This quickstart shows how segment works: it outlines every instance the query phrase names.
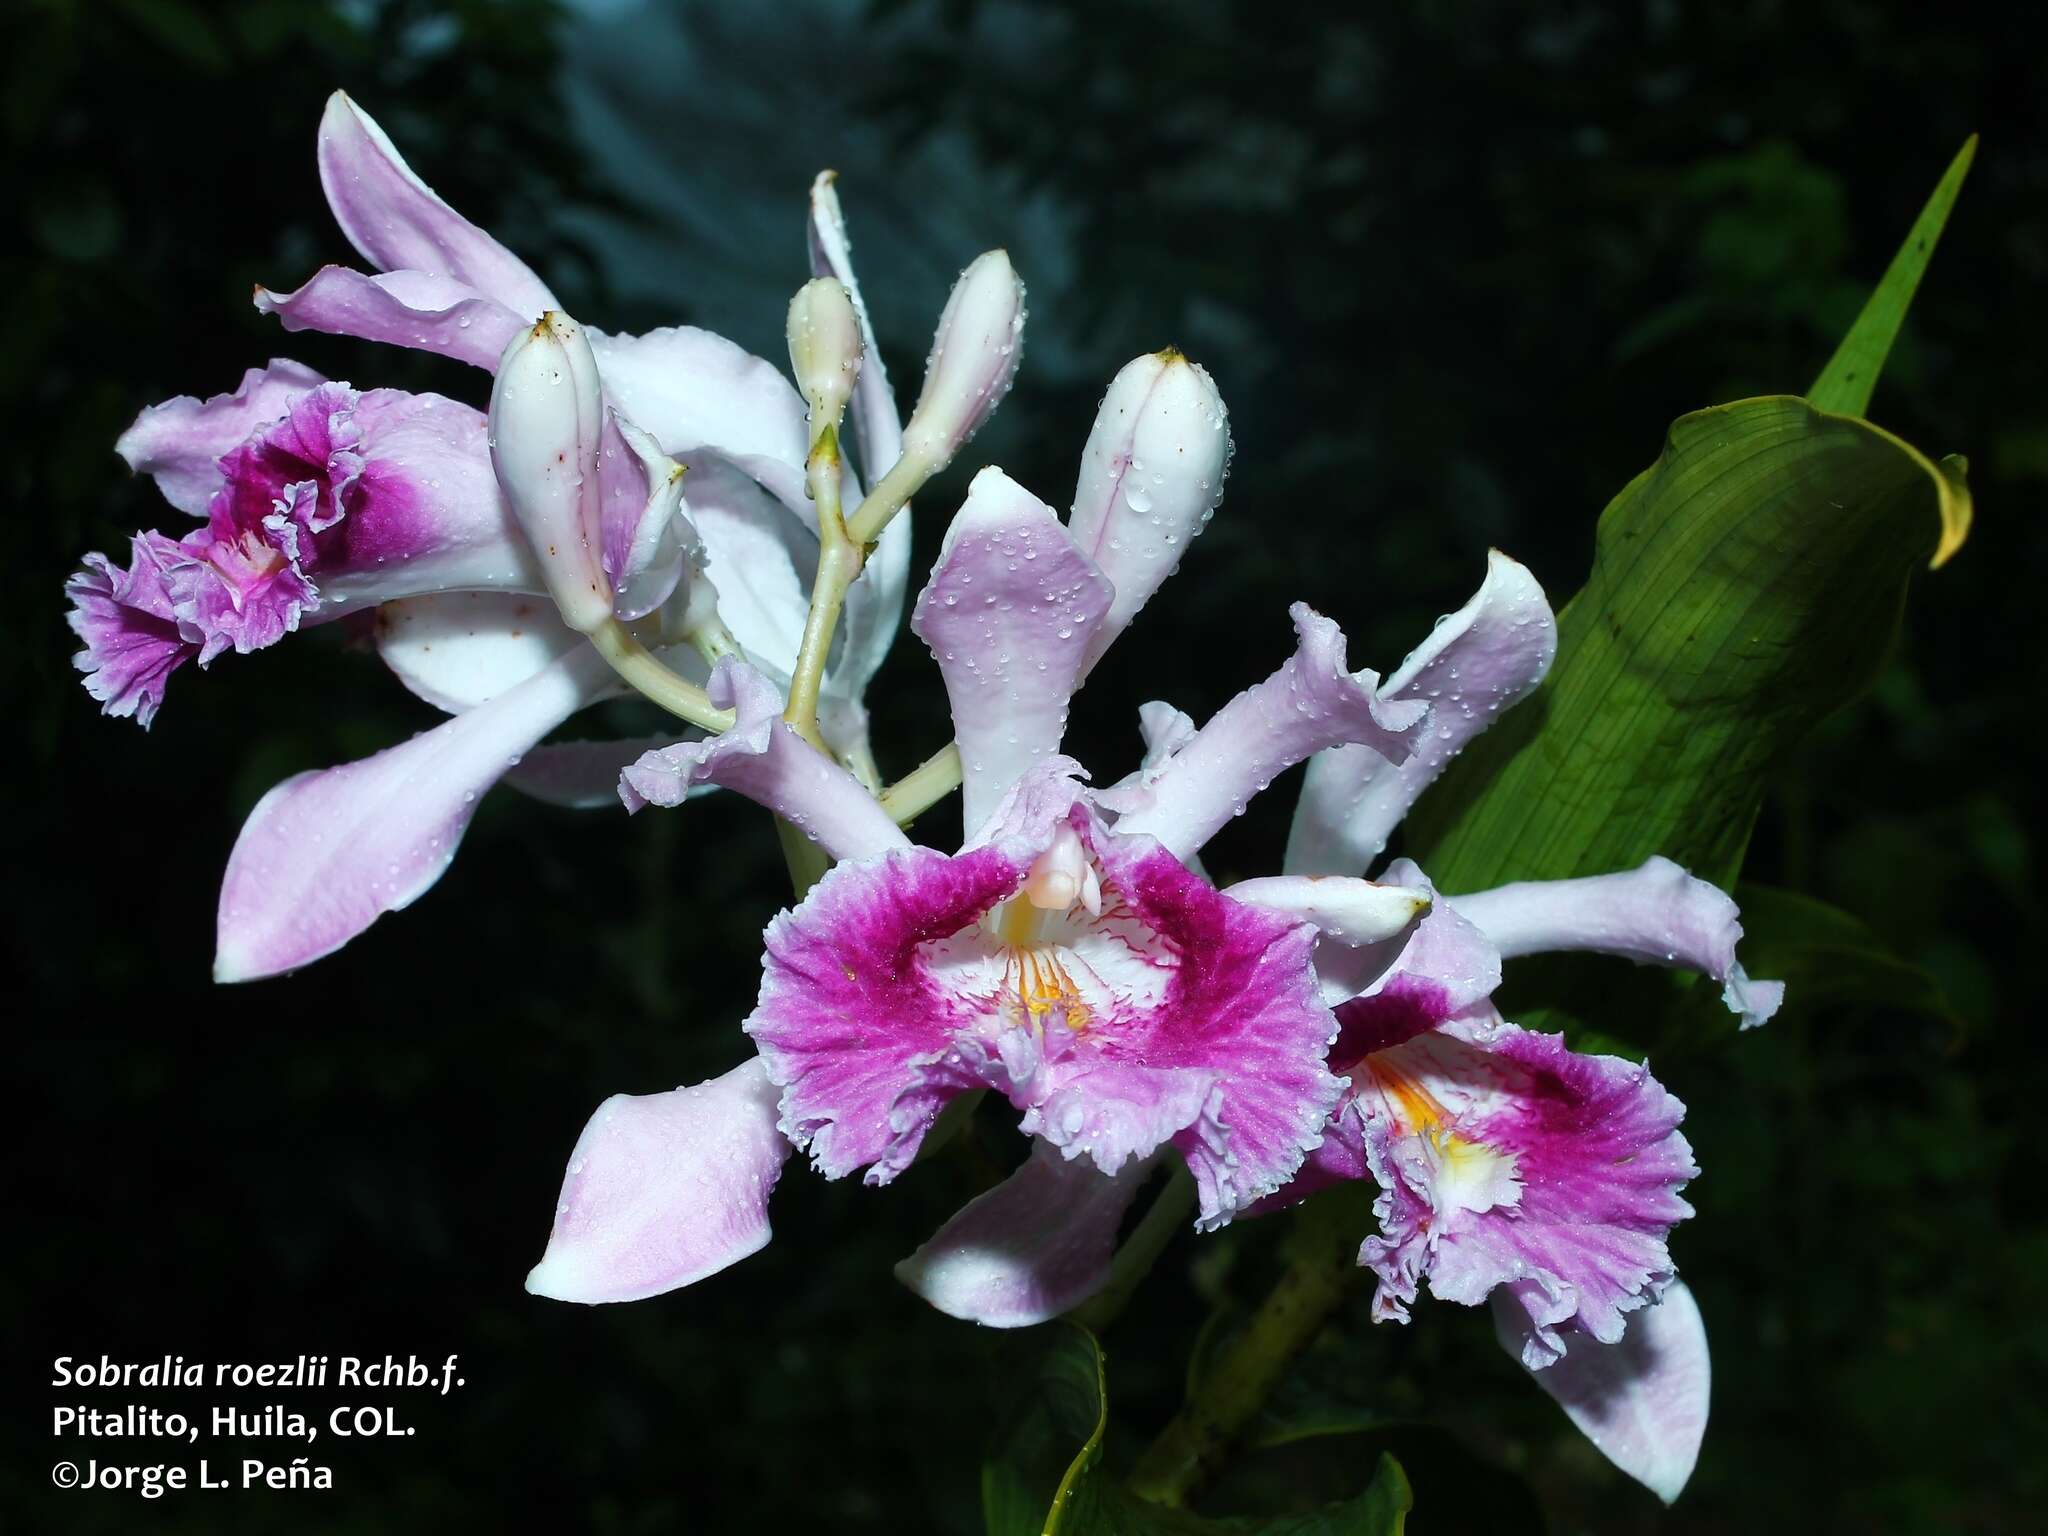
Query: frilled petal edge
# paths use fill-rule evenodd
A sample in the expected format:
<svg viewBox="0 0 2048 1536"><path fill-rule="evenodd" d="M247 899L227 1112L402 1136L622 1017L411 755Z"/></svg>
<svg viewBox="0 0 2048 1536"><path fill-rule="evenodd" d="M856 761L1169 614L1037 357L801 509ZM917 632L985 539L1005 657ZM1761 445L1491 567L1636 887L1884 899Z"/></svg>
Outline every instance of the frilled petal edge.
<svg viewBox="0 0 2048 1536"><path fill-rule="evenodd" d="M1402 1319L1422 1277L1438 1298L1475 1306L1501 1287L1526 1315L1522 1359L1534 1368L1562 1354L1568 1327L1608 1344L1621 1338L1626 1314L1655 1300L1674 1274L1665 1241L1672 1226L1692 1213L1677 1191L1698 1172L1678 1125L1684 1107L1639 1065L1617 1058L1573 1053L1560 1036L1540 1035L1494 1019L1458 1019L1369 1057L1352 1073L1371 1171L1383 1191L1374 1208L1381 1230L1361 1248L1361 1260L1380 1276L1375 1315Z"/></svg>

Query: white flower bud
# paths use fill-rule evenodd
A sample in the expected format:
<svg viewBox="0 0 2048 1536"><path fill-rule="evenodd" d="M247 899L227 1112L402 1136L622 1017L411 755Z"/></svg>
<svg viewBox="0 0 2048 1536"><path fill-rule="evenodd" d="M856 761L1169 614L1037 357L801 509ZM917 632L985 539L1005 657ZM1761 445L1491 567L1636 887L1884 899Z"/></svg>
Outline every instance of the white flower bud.
<svg viewBox="0 0 2048 1536"><path fill-rule="evenodd" d="M847 289L837 278L821 277L804 284L792 299L788 314L788 344L795 381L809 408L811 437L814 443L828 427L837 430L862 364L864 348L859 318Z"/></svg>
<svg viewBox="0 0 2048 1536"><path fill-rule="evenodd" d="M1025 314L1023 286L1003 250L986 252L962 271L939 321L920 396L904 434L904 456L921 459L930 474L943 467L992 412L1010 386L1021 355Z"/></svg>
<svg viewBox="0 0 2048 1536"><path fill-rule="evenodd" d="M1115 586L1110 611L1095 636L1087 662L1091 666L1172 572L1184 552L1208 522L1221 498L1231 447L1225 405L1206 371L1172 348L1135 359L1116 375L1103 399L1083 454L1069 528L1073 537Z"/></svg>
<svg viewBox="0 0 2048 1536"><path fill-rule="evenodd" d="M604 401L595 358L581 326L559 312L549 311L512 341L501 360L490 402L489 423L492 459L503 494L534 550L551 593L565 622L580 633L591 634L613 618L613 593L603 570L599 460Z"/></svg>

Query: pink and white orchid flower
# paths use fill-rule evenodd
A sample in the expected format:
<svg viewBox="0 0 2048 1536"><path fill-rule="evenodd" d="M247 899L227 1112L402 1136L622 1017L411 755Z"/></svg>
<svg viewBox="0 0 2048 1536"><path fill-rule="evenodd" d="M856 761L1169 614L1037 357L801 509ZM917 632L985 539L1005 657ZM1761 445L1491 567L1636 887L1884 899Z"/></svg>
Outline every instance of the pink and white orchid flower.
<svg viewBox="0 0 2048 1536"><path fill-rule="evenodd" d="M1503 1020L1491 1004L1504 957L1574 948L1698 970L1717 979L1744 1028L1765 1021L1781 1002L1782 984L1749 980L1734 956L1741 929L1733 901L1665 859L1633 871L1588 879L1524 883L1434 902L1414 928L1389 943L1344 944L1325 928L1321 969L1341 1027L1326 1060L1346 1084L1319 1143L1287 1186L1258 1205L1261 1212L1290 1204L1337 1180L1372 1179L1380 1232L1365 1239L1359 1260L1378 1274L1377 1317L1402 1321L1424 1278L1436 1296L1474 1306L1489 1299L1509 1349L1618 1465L1669 1499L1688 1477L1705 1426L1706 1347L1696 1308L1676 1285L1665 1239L1690 1210L1677 1191L1698 1171L1677 1126L1684 1109L1639 1064L1581 1053ZM1540 589L1522 566L1494 553L1484 585L1387 679L1386 699L1428 702L1431 719L1407 757L1336 746L1312 759L1284 875L1269 883L1312 904L1323 886L1369 866L1408 807L1471 737L1539 684L1555 651L1555 624ZM1119 1223L1143 1180L1053 1183L1060 1172L1037 1158L957 1215L898 1272L943 1310L999 1326L1033 1323L1084 1300L1107 1280ZM1190 857L1219 823L1214 813L1185 821L1178 782L1204 771L1191 721L1158 704L1144 714L1148 765L1115 793L1129 808L1117 828L1145 827ZM1384 884L1434 893L1422 869L1399 859L1376 877Z"/></svg>
<svg viewBox="0 0 2048 1536"><path fill-rule="evenodd" d="M722 663L711 689L740 719L724 736L650 754L625 775L628 802L674 804L699 782L725 783L796 823L839 862L797 908L769 925L761 1000L745 1026L779 1095L776 1124L830 1178L865 1169L868 1183L885 1183L907 1167L944 1106L962 1094L993 1088L1022 1112L1022 1127L1082 1178L1103 1183L1159 1154L1178 1154L1196 1177L1204 1226L1214 1226L1284 1185L1313 1146L1341 1087L1321 1063L1335 1028L1314 960L1320 920L1356 944L1384 944L1414 923L1427 900L1419 891L1331 879L1313 905L1262 889L1220 893L1153 837L1124 831L1058 750L1068 707L1116 599L1113 587L1049 508L993 468L976 478L912 619L940 665L952 706L970 837L957 855L912 845L857 785L774 716L774 690L740 664ZM1242 694L1215 729L1187 747L1208 766L1148 798L1186 824L1226 817L1282 768L1338 743L1367 742L1398 759L1422 730L1426 706L1385 700L1375 673L1349 671L1335 625L1299 608L1300 651L1270 679ZM679 1169L664 1201L620 1197L587 1165L571 1188L534 1288L565 1299L600 1300L616 1291L585 1258L600 1227L583 1209L662 1210L645 1235L757 1229L704 1206L705 1186ZM1197 528L1214 495L1192 472L1167 511ZM1180 551L1157 545L1150 570L1133 565L1133 583L1158 584ZM671 1101L679 1120L711 1114L702 1089ZM621 1159L609 1177L643 1178L639 1160ZM608 1232L606 1253L643 1252ZM675 1283L701 1273L696 1249Z"/></svg>
<svg viewBox="0 0 2048 1536"><path fill-rule="evenodd" d="M486 417L451 400L330 384L299 364L277 361L226 395L147 409L118 445L132 467L153 474L171 503L208 521L184 539L141 533L125 568L95 554L70 585L88 687L110 713L150 722L178 665L269 644L297 627L376 607L378 651L409 689L454 718L368 760L287 780L256 806L231 856L221 895L215 976L224 982L277 974L322 956L429 889L449 863L481 796L502 778L562 805L612 804L618 774L649 742L538 744L572 715L618 689L612 673L536 595L563 590L494 474ZM338 223L379 274L328 267L292 295L258 290L258 305L287 324L418 346L495 370L546 315L548 335L572 335L598 366L576 376L577 409L598 431L577 445L576 519L596 561L590 580L620 620L637 622L676 672L704 679L689 641L713 633L785 685L801 638L819 546L804 485L805 403L778 370L711 333L683 326L636 337L604 336L564 321L547 286L511 252L449 207L410 170L379 126L339 92L322 119L318 168ZM862 695L898 628L907 574L909 519L897 517L847 597L838 642L823 679L819 728L849 762L870 764ZM843 219L829 172L811 189L811 266L845 285L869 350L852 404L861 462L885 470L902 452L902 429L851 269ZM503 449L531 451L546 425L518 419Z"/></svg>
<svg viewBox="0 0 2048 1536"><path fill-rule="evenodd" d="M796 661L818 556L816 517L805 490L806 431L805 402L781 370L710 331L678 325L631 337L583 327L608 407L686 469L690 521L700 546L707 605L744 656L784 683ZM341 230L376 272L328 265L291 293L257 290L256 304L291 330L312 329L430 351L494 371L523 332L562 307L546 284L509 250L453 210L413 173L380 127L345 94L337 91L328 101L317 146L322 185ZM840 642L824 677L820 724L834 748L857 762L868 758L864 692L895 637L907 586L911 527L905 515L892 522L847 599ZM852 405L860 473L877 478L902 455L903 431L852 271L845 227L830 172L812 188L809 224L812 271L843 282L862 317L869 359Z"/></svg>
<svg viewBox="0 0 2048 1536"><path fill-rule="evenodd" d="M385 390L361 392L282 359L247 373L237 391L201 401L186 396L145 410L116 446L133 469L152 475L173 506L206 519L201 527L177 539L152 530L135 536L127 569L93 554L69 587L87 686L109 714L152 721L171 673L191 659L204 666L223 652L262 649L303 625L329 621L391 600L442 590L545 591L533 554L497 491L482 413L444 397Z"/></svg>

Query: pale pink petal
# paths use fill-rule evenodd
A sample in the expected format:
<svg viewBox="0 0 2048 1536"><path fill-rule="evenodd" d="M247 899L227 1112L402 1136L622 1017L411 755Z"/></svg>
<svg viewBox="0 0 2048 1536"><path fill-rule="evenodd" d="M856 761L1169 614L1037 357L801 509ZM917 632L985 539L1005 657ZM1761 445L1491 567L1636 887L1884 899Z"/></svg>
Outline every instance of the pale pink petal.
<svg viewBox="0 0 2048 1536"><path fill-rule="evenodd" d="M787 681L796 662L818 559L818 541L799 519L740 468L714 453L689 454L684 489L691 519L705 550L700 578L715 591L718 614L747 658L770 676Z"/></svg>
<svg viewBox="0 0 2048 1536"><path fill-rule="evenodd" d="M1619 1342L1604 1345L1581 1335L1571 1334L1565 1355L1531 1375L1603 1455L1669 1505L1676 1500L1693 1473L1709 1415L1711 1372L1708 1345L1698 1305L1684 1282L1672 1280L1657 1303L1633 1313ZM1493 1304L1502 1345L1519 1358L1522 1332L1519 1311L1499 1292Z"/></svg>
<svg viewBox="0 0 2048 1536"><path fill-rule="evenodd" d="M588 1304L641 1300L692 1284L762 1249L771 1237L767 1203L791 1149L776 1127L776 1091L758 1057L721 1077L658 1095L616 1095L599 1107L572 1151L547 1250L525 1281L530 1294Z"/></svg>
<svg viewBox="0 0 2048 1536"><path fill-rule="evenodd" d="M588 332L610 403L652 436L666 454L681 461L700 451L713 451L740 467L815 528L805 486L804 466L808 449L805 405L794 387L779 369L712 332L681 325L634 336Z"/></svg>
<svg viewBox="0 0 2048 1536"><path fill-rule="evenodd" d="M258 287L253 298L258 311L276 316L287 331L312 330L423 350L493 371L513 338L532 320L458 280L405 270L373 275L329 264L288 294Z"/></svg>
<svg viewBox="0 0 2048 1536"><path fill-rule="evenodd" d="M1157 799L1152 788L1169 762L1200 734L1191 717L1167 703L1154 700L1139 706L1139 721L1144 750L1139 767L1112 784L1093 793L1096 806L1127 819L1154 808Z"/></svg>
<svg viewBox="0 0 2048 1536"><path fill-rule="evenodd" d="M1075 1051L1068 1061L1051 1063L1030 1081L1026 1092L1011 1094L1028 1102L1020 1128L1059 1149L1063 1156L1085 1161L1101 1176L1117 1176L1170 1141L1182 1149L1190 1164L1210 1172L1233 1163L1228 1133L1223 1124L1222 1072L1208 1065L1160 1066L1144 1060L1100 1059L1104 1053ZM1222 1225L1235 1210L1227 1183L1218 1181L1207 1205L1212 1225Z"/></svg>
<svg viewBox="0 0 2048 1536"><path fill-rule="evenodd" d="M396 598L437 591L539 592L541 574L497 487L489 458L486 417L474 408L439 395L375 389L356 398L352 416L359 433L360 477L341 498L343 520L311 534L309 569L320 585L322 621Z"/></svg>
<svg viewBox="0 0 2048 1536"><path fill-rule="evenodd" d="M1290 608L1299 639L1297 652L1273 676L1237 695L1149 778L1150 803L1137 806L1120 819L1121 829L1155 836L1176 855L1192 855L1285 769L1325 748L1358 742L1393 760L1403 760L1419 742L1428 706L1419 701L1388 699L1375 672L1348 670L1342 630L1301 603Z"/></svg>
<svg viewBox="0 0 2048 1536"><path fill-rule="evenodd" d="M931 647L945 681L963 766L963 817L969 832L978 829L1027 769L1057 754L1090 636L1101 621L1113 595L1109 584L1076 547L1054 512L994 467L977 474L912 616L912 630Z"/></svg>
<svg viewBox="0 0 2048 1536"><path fill-rule="evenodd" d="M1631 871L1576 879L1517 883L1452 899L1453 906L1484 930L1505 957L1561 950L1593 951L1650 964L1701 971L1723 984L1725 1001L1746 1028L1764 1023L1783 1001L1783 982L1750 980L1734 954L1742 929L1735 901L1714 885L1691 876L1675 863L1658 855Z"/></svg>
<svg viewBox="0 0 2048 1536"><path fill-rule="evenodd" d="M1285 868L1296 873L1364 874L1378 858L1392 831L1420 795L1467 743L1542 681L1556 652L1556 625L1543 591L1525 567L1493 550L1483 585L1460 611L1440 619L1434 630L1388 679L1382 692L1390 699L1419 700L1431 706L1430 729L1416 737L1411 755L1396 763L1366 745L1343 745L1320 752L1311 760L1294 819Z"/></svg>
<svg viewBox="0 0 2048 1536"><path fill-rule="evenodd" d="M1093 794L1096 805L1122 819L1151 808L1157 803L1152 786L1167 763L1197 737L1198 730L1190 716L1162 701L1151 701L1139 706L1140 728L1144 749L1140 766L1119 781ZM1188 853L1182 859L1192 871L1208 879L1207 872L1198 854Z"/></svg>
<svg viewBox="0 0 2048 1536"><path fill-rule="evenodd" d="M1002 846L1029 864L1045 850L1084 793L1085 769L1074 759L1057 754L1029 770L1011 787L995 810L963 845L963 852L986 846Z"/></svg>
<svg viewBox="0 0 2048 1536"><path fill-rule="evenodd" d="M845 770L804 741L782 717L782 697L755 669L728 657L712 673L709 690L714 705L736 710L736 723L723 734L704 740L680 742L645 755L626 771L619 790L630 811L648 805L678 805L693 786L712 781L750 797L790 822L835 859L856 859L908 846L908 840L875 798Z"/></svg>
<svg viewBox="0 0 2048 1536"><path fill-rule="evenodd" d="M265 367L248 369L236 390L202 400L184 395L144 409L115 443L115 450L135 472L152 475L166 500L183 512L204 517L211 499L223 484L218 460L254 433L283 419L295 399L324 382L323 376L299 363L275 358Z"/></svg>
<svg viewBox="0 0 2048 1536"><path fill-rule="evenodd" d="M703 557L703 549L684 502L684 467L663 453L651 436L614 410L607 410L600 446L599 471L603 568L615 591L614 610L618 618L630 622L645 617L683 593L679 606L688 600L686 582Z"/></svg>
<svg viewBox="0 0 2048 1536"><path fill-rule="evenodd" d="M378 654L406 688L436 708L452 714L475 708L527 680L585 644L583 638L562 624L551 601L544 596L489 592L457 592L427 595L386 603L377 610L375 635Z"/></svg>
<svg viewBox="0 0 2048 1536"><path fill-rule="evenodd" d="M1150 701L1139 707L1141 737L1145 747L1140 772L1156 769L1191 743L1199 730L1189 715L1162 701Z"/></svg>
<svg viewBox="0 0 2048 1536"><path fill-rule="evenodd" d="M342 91L329 97L320 127L317 158L321 182L334 216L352 245L372 264L386 273L407 269L464 283L530 321L558 303L528 266L488 234L454 211L410 169L381 127Z"/></svg>
<svg viewBox="0 0 2048 1536"><path fill-rule="evenodd" d="M302 773L273 788L254 808L229 858L220 900L215 978L223 983L253 979L295 969L339 948L385 913L408 906L434 884L449 865L480 798L519 756L570 715L611 687L612 674L601 658L588 649L578 651L490 702L367 759L330 770Z"/></svg>
<svg viewBox="0 0 2048 1536"><path fill-rule="evenodd" d="M1028 1327L1055 1317L1094 1295L1108 1281L1122 1217L1155 1169L1155 1161L1134 1162L1110 1178L1086 1161L1069 1161L1054 1147L1039 1140L1023 1165L998 1185L968 1203L894 1270L899 1280L943 1313L991 1327Z"/></svg>

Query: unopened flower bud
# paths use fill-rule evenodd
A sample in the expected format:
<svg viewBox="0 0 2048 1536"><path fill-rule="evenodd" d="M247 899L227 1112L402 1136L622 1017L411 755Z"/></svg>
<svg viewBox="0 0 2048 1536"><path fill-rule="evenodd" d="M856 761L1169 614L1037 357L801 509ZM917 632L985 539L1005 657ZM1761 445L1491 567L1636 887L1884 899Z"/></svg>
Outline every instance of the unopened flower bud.
<svg viewBox="0 0 2048 1536"><path fill-rule="evenodd" d="M788 345L796 383L809 408L811 437L814 443L827 429L837 430L863 361L863 340L859 319L847 289L837 278L821 277L806 283L793 298L788 312Z"/></svg>
<svg viewBox="0 0 2048 1536"><path fill-rule="evenodd" d="M1069 532L1115 586L1114 600L1091 645L1087 665L1091 665L1152 596L1208 522L1220 500L1231 447L1226 408L1209 374L1174 348L1136 358L1118 373L1105 394L1083 454Z"/></svg>
<svg viewBox="0 0 2048 1536"><path fill-rule="evenodd" d="M920 459L931 473L944 466L987 418L1010 387L1021 353L1025 314L1023 286L1003 250L986 252L962 271L939 321L920 396L904 434L904 455Z"/></svg>
<svg viewBox="0 0 2048 1536"><path fill-rule="evenodd" d="M580 325L557 311L549 311L512 341L501 361L491 397L489 419L492 460L505 498L534 550L551 593L567 625L582 633L591 634L613 618L613 593L603 570L599 470L603 399L596 359Z"/></svg>

